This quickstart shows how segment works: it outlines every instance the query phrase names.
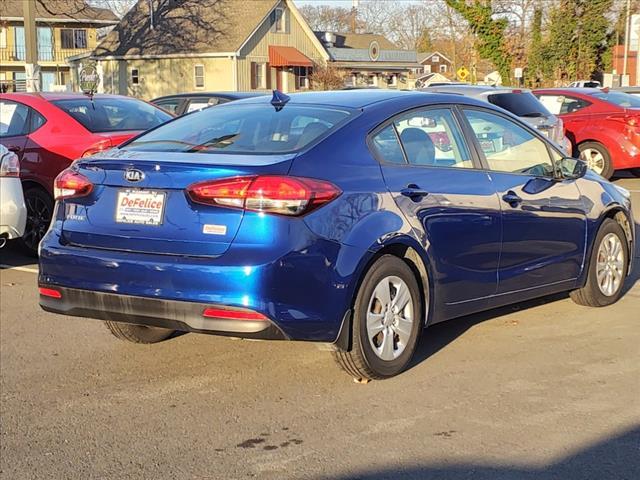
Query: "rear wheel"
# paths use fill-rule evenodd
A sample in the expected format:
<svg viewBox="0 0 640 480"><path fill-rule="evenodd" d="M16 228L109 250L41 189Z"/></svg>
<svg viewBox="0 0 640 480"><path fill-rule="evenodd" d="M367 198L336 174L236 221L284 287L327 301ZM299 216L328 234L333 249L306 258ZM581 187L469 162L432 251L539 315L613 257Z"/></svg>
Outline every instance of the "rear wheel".
<svg viewBox="0 0 640 480"><path fill-rule="evenodd" d="M584 287L570 293L573 301L581 305L596 307L606 306L615 303L620 297L628 269L628 253L626 236L621 226L615 221L611 219L605 219L597 235L591 257L586 282Z"/></svg>
<svg viewBox="0 0 640 480"><path fill-rule="evenodd" d="M151 344L160 342L170 337L175 331L158 327L153 327L108 321L104 321L107 328L116 338L134 343L145 344Z"/></svg>
<svg viewBox="0 0 640 480"><path fill-rule="evenodd" d="M368 271L360 288L355 301L352 328L352 348L349 352L339 351L335 352L335 359L342 368L356 379L381 379L395 376L405 369L414 352L422 326L423 312L421 297L415 274L405 262L393 255L384 255Z"/></svg>
<svg viewBox="0 0 640 480"><path fill-rule="evenodd" d="M588 167L606 179L612 178L614 171L613 164L609 153L603 145L597 142L584 142L577 147L580 153L580 158L587 163Z"/></svg>
<svg viewBox="0 0 640 480"><path fill-rule="evenodd" d="M38 246L41 240L47 232L52 217L54 205L53 199L45 191L38 187L32 187L25 190L24 197L27 210L27 219L24 234L22 238L22 244L24 248L29 255L38 257Z"/></svg>

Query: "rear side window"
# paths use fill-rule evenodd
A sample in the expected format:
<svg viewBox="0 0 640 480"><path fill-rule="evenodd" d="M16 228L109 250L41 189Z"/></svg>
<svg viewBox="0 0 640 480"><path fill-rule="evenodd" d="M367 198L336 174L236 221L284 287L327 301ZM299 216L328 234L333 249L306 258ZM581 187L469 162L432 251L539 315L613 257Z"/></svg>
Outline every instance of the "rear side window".
<svg viewBox="0 0 640 480"><path fill-rule="evenodd" d="M233 103L228 106L224 105L214 108L209 108L180 118L137 138L123 148L127 150L165 152L226 153L263 154L286 153L298 151L346 122L352 114L350 110L338 108L307 105L288 105L278 111L271 104L248 104L240 105Z"/></svg>
<svg viewBox="0 0 640 480"><path fill-rule="evenodd" d="M560 95L556 95L542 94L537 96L541 103L552 113L556 115L572 113L576 112L590 105L588 101L575 97Z"/></svg>
<svg viewBox="0 0 640 480"><path fill-rule="evenodd" d="M96 97L92 99L88 97L59 100L51 102L71 116L89 131L96 133L135 130L146 130L162 124L172 118L169 114L145 102L127 98L104 98Z"/></svg>
<svg viewBox="0 0 640 480"><path fill-rule="evenodd" d="M640 108L640 98L623 92L603 92L599 93L594 93L592 96L601 100L603 100L621 107L628 108Z"/></svg>
<svg viewBox="0 0 640 480"><path fill-rule="evenodd" d="M491 103L504 109L520 117L542 117L549 116L550 112L545 107L531 92L522 92L520 93L501 93L489 95L487 99Z"/></svg>
<svg viewBox="0 0 640 480"><path fill-rule="evenodd" d="M372 146L379 158L385 162L395 164L406 164L404 156L393 125L389 125L372 137Z"/></svg>
<svg viewBox="0 0 640 480"><path fill-rule="evenodd" d="M2 100L0 103L0 137L7 137L25 135L28 133L28 127L27 123L29 111L27 106L11 101Z"/></svg>

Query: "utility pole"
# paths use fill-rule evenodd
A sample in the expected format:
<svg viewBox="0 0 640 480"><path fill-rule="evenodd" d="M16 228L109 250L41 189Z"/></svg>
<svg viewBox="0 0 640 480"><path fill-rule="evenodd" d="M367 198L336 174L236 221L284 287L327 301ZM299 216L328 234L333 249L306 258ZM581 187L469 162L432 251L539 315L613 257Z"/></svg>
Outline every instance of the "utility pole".
<svg viewBox="0 0 640 480"><path fill-rule="evenodd" d="M625 39L623 61L623 76L627 75L627 68L628 54L630 38L630 0L627 0L626 8L625 25Z"/></svg>
<svg viewBox="0 0 640 480"><path fill-rule="evenodd" d="M27 92L36 92L40 90L40 68L38 64L37 37L35 0L23 1L24 34L25 36L25 66L26 86Z"/></svg>

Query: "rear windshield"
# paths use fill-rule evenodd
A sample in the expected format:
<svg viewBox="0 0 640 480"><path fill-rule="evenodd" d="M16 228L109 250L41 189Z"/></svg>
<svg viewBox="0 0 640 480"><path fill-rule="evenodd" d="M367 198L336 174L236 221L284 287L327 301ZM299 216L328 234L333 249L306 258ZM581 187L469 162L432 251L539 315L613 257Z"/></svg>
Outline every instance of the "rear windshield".
<svg viewBox="0 0 640 480"><path fill-rule="evenodd" d="M593 97L612 103L621 107L628 108L640 108L640 98L623 92L600 92L592 94Z"/></svg>
<svg viewBox="0 0 640 480"><path fill-rule="evenodd" d="M278 111L271 104L252 104L240 105L236 103L229 104L207 109L184 116L137 138L122 148L128 150L162 152L233 153L268 154L293 152L301 149L346 121L351 114L348 110L332 107L324 107L305 105L288 105Z"/></svg>
<svg viewBox="0 0 640 480"><path fill-rule="evenodd" d="M520 93L505 93L493 94L488 96L488 101L493 104L509 111L519 117L544 117L552 115L531 92L522 92Z"/></svg>
<svg viewBox="0 0 640 480"><path fill-rule="evenodd" d="M88 130L95 133L136 130L147 130L168 121L172 116L154 106L139 100L127 98L105 98L95 97L91 100L87 97L59 100L51 102L70 115Z"/></svg>

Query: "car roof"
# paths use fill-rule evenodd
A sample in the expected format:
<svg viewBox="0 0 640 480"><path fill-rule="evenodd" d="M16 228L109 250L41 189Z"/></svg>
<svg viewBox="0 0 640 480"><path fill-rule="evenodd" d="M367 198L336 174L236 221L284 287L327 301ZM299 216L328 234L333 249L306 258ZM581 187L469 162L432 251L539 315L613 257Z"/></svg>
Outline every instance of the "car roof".
<svg viewBox="0 0 640 480"><path fill-rule="evenodd" d="M87 94L76 92L21 92L17 93L6 93L1 95L6 98L23 99L41 99L49 102L58 100L73 99L88 98ZM133 98L120 95L104 94L94 94L92 98Z"/></svg>
<svg viewBox="0 0 640 480"><path fill-rule="evenodd" d="M589 88L585 87L575 88L570 88L567 87L563 88L547 88L535 89L533 93L554 93L564 95L569 95L574 94L585 95L589 96L595 93L599 93L603 91L601 88Z"/></svg>
<svg viewBox="0 0 640 480"><path fill-rule="evenodd" d="M238 99L251 98L264 95L267 93L257 92L230 92L226 91L216 92L207 92L197 91L199 92L181 93L163 96L150 101L154 102L162 100L178 98L207 97L220 97L233 100Z"/></svg>
<svg viewBox="0 0 640 480"><path fill-rule="evenodd" d="M429 92L397 90L375 89L359 89L355 90L319 91L287 94L290 99L289 104L302 104L329 105L348 108L363 108L369 105L393 99L399 99L413 96L422 98L426 95L433 96L434 102L438 101L438 94ZM273 97L266 95L254 98L241 100L233 104L244 103L269 103ZM448 101L459 102L458 97L452 100L450 95L448 95Z"/></svg>
<svg viewBox="0 0 640 480"><path fill-rule="evenodd" d="M432 87L427 87L420 90L425 91L434 91L446 93L452 93L472 96L477 95L481 95L485 93L497 94L506 93L511 93L518 90L521 93L526 93L531 91L527 89L514 87L504 87L500 86L498 87L487 85L479 85L459 84L457 85L440 85Z"/></svg>

